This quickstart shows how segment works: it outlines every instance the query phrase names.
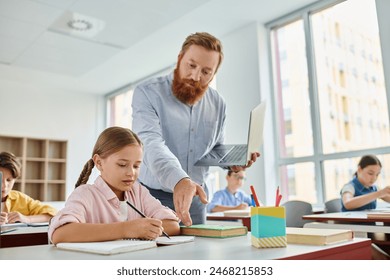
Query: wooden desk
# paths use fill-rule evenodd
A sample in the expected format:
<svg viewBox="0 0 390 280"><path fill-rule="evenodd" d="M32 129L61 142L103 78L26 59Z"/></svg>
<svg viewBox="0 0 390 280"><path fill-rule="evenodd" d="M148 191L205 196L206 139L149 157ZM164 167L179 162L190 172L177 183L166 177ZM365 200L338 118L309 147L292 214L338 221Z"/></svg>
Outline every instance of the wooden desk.
<svg viewBox="0 0 390 280"><path fill-rule="evenodd" d="M93 260L97 259L106 260L132 259L137 260L270 260L283 259L306 260L317 259L328 260L351 259L371 259L371 243L370 239L362 238L354 238L354 240L326 246L315 246L291 244L283 248L276 248L258 249L252 246L250 239L251 235L221 239L196 237L194 242L187 243L169 246L163 246L150 249L106 256L102 255L68 251L59 249L52 245L43 245L23 247L5 248L0 249L0 260L15 260L19 259L30 260L80 260L84 259Z"/></svg>
<svg viewBox="0 0 390 280"><path fill-rule="evenodd" d="M301 218L308 220L312 220L316 222L312 223L308 223L303 227L324 228L329 228L350 229L357 233L372 233L372 242L379 245L390 246L390 218L383 217L379 218L368 218L366 214L370 211L352 211L348 212L343 212L320 214L310 215L306 215Z"/></svg>
<svg viewBox="0 0 390 280"><path fill-rule="evenodd" d="M20 227L13 231L0 235L0 248L16 247L21 246L25 246L40 245L49 244L48 237L48 226L44 226L40 227Z"/></svg>
<svg viewBox="0 0 390 280"><path fill-rule="evenodd" d="M251 232L251 220L250 222L251 217L250 215L246 216L225 216L223 212L216 212L214 213L208 213L207 216L207 220L228 221L237 220L241 220L243 225L247 227L249 232L250 230Z"/></svg>
<svg viewBox="0 0 390 280"><path fill-rule="evenodd" d="M249 232L250 230L251 232L251 218L250 214L246 216L242 216L234 215L225 216L223 212L215 212L213 213L208 213L207 216L207 220L211 220L216 221L214 220L224 221L241 220L243 225L247 227ZM313 215L314 213L316 214L323 213L325 209L321 208L315 208L317 209L313 209Z"/></svg>
<svg viewBox="0 0 390 280"><path fill-rule="evenodd" d="M319 222L328 222L330 221L342 223L369 223L382 222L386 224L389 223L390 225L390 218L386 217L376 218L368 218L366 214L370 212L368 211L351 211L349 212L342 212L330 213L320 214L306 215L302 217L303 219L308 220L313 220Z"/></svg>

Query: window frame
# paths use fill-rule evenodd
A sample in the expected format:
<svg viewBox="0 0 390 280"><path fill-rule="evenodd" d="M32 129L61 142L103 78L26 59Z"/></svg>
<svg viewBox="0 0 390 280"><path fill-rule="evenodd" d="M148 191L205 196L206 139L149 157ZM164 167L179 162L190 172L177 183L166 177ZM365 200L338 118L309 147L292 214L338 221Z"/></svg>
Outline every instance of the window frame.
<svg viewBox="0 0 390 280"><path fill-rule="evenodd" d="M110 105L111 99L116 97L122 94L126 94L130 91L135 89L137 85L141 83L154 77L158 77L161 76L166 75L173 71L176 66L176 63L174 63L169 66L162 69L152 74L142 78L137 81L133 82L131 82L105 95L106 117L105 125L107 127L111 126L111 122L110 118L111 114L111 109ZM133 106L130 103L129 106ZM116 125L114 120L114 125Z"/></svg>
<svg viewBox="0 0 390 280"><path fill-rule="evenodd" d="M281 157L280 145L275 145L274 152L276 164L275 168L276 174L279 174L280 167L300 163L308 163L310 162L314 164L315 188L318 205L323 205L326 197L326 191L324 171L324 161L358 157L360 157L365 154L374 154L379 155L386 154L390 154L390 147L383 147L364 149L345 152L341 152L324 154L321 136L321 129L319 103L317 81L314 52L314 44L311 24L310 19L312 14L349 0L325 0L314 3L265 24L267 35L267 43L270 53L269 57L270 81L271 88L272 122L276 125L273 125L273 133L276 140L280 143L281 137L279 134L278 103L275 84L275 67L272 54L273 50L272 33L273 29L287 25L292 22L299 20L303 20L303 30L305 34L306 54L308 74L308 86L312 124L313 142L313 155L309 156L295 157ZM390 90L389 85L385 83L386 95L387 97L388 117L390 121Z"/></svg>

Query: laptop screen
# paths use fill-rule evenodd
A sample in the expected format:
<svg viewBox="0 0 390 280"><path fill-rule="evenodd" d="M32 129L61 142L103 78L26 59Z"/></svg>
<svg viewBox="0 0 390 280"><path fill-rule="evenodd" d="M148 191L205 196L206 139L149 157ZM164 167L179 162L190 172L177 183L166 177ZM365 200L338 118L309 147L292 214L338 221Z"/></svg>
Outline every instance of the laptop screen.
<svg viewBox="0 0 390 280"><path fill-rule="evenodd" d="M266 103L264 100L262 103L257 106L251 111L250 118L250 124L248 134L248 149L247 160L251 160L251 154L258 151L259 147L263 144L263 134L265 114L266 107Z"/></svg>

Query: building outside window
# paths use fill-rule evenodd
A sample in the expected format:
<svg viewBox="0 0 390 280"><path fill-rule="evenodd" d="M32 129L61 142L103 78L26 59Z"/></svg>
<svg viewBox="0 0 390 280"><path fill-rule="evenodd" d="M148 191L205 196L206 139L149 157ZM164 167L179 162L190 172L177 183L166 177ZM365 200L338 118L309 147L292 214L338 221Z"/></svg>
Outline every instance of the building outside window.
<svg viewBox="0 0 390 280"><path fill-rule="evenodd" d="M386 92L376 11L375 0L348 0L325 6L318 3L278 20L268 24L272 54L274 108L276 124L276 133L278 141L277 154L281 187L288 200L297 199L304 200L314 204L320 204L327 200L340 196L339 192L343 185L351 180L361 156L367 154L376 154L382 162L383 168L377 184L383 186L390 181L390 145L388 98Z"/></svg>

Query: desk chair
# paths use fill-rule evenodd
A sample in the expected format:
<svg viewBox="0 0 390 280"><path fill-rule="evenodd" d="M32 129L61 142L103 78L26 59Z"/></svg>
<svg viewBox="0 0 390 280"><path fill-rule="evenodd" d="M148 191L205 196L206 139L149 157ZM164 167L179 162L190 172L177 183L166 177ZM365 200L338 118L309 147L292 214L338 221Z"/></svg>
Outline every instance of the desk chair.
<svg viewBox="0 0 390 280"><path fill-rule="evenodd" d="M308 221L302 219L302 216L312 214L313 209L311 204L307 202L303 201L295 200L290 200L281 205L284 206L286 211L286 226L289 227L298 227L302 228L304 224L306 224Z"/></svg>
<svg viewBox="0 0 390 280"><path fill-rule="evenodd" d="M325 202L325 213L328 213L341 212L341 198L334 198L336 199L332 199Z"/></svg>

